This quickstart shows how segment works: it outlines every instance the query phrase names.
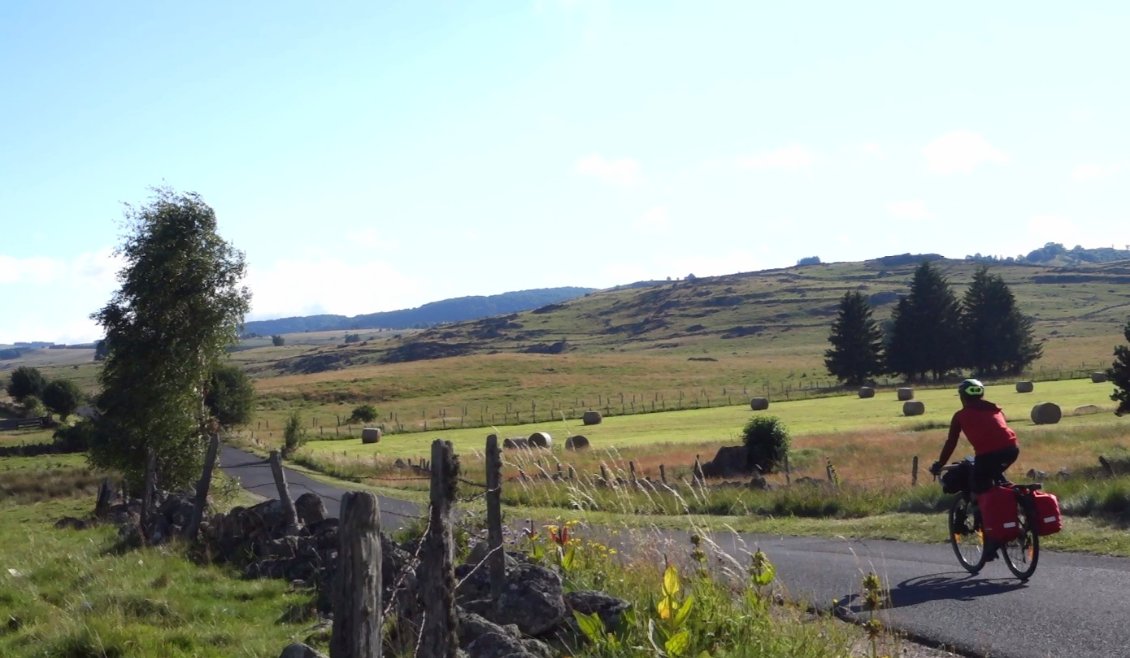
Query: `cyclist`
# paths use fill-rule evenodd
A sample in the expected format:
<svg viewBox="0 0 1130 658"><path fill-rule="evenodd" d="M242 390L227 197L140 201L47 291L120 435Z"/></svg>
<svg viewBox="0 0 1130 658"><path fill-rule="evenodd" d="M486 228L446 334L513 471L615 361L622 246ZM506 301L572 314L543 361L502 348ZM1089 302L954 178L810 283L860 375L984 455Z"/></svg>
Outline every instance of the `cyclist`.
<svg viewBox="0 0 1130 658"><path fill-rule="evenodd" d="M939 459L929 469L936 476L955 450L959 437L962 432L973 447L975 453L972 485L973 497L989 489L998 478L1002 478L1005 470L1015 462L1019 454L1019 449L1016 434L1008 425L1000 407L984 399L984 385L977 379L966 379L957 386L962 408L953 415L947 438L942 448ZM996 558L996 545L986 545L987 560Z"/></svg>

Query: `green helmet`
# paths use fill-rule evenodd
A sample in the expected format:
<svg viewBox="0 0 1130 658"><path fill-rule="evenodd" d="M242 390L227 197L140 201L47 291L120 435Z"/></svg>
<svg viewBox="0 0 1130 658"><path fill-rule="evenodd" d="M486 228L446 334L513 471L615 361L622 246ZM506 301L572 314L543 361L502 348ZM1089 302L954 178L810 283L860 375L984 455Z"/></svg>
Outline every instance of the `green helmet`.
<svg viewBox="0 0 1130 658"><path fill-rule="evenodd" d="M974 379L964 379L958 386L958 391L960 395L970 397L981 398L984 394L985 388L981 381Z"/></svg>

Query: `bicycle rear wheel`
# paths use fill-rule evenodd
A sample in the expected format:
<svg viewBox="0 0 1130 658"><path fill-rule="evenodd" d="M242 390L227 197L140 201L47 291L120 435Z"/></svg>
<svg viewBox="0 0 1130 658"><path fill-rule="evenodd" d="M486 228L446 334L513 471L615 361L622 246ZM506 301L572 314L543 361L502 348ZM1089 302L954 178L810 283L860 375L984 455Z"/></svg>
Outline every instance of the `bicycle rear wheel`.
<svg viewBox="0 0 1130 658"><path fill-rule="evenodd" d="M985 563L984 540L977 506L969 499L968 495L961 495L956 498L949 511L949 522L950 540L955 554L961 566L969 572L975 574L979 572Z"/></svg>
<svg viewBox="0 0 1130 658"><path fill-rule="evenodd" d="M1010 571L1020 580L1025 581L1033 575L1037 567L1039 556L1039 537L1035 528L1034 506L1030 496L1023 496L1018 501L1018 511L1021 534L1016 538L1006 543L1001 550L1006 564Z"/></svg>

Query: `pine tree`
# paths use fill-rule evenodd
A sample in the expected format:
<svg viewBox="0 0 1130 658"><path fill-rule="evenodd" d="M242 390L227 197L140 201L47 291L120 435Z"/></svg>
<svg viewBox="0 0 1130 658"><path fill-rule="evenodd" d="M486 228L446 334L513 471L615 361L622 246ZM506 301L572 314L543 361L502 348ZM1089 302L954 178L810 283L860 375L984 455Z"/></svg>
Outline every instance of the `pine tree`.
<svg viewBox="0 0 1130 658"><path fill-rule="evenodd" d="M1115 391L1111 394L1111 399L1120 403L1115 413L1120 416L1130 411L1130 346L1124 345L1115 346L1114 354L1115 362L1107 372L1109 380L1116 386ZM1124 326L1124 336L1130 344L1130 321Z"/></svg>
<svg viewBox="0 0 1130 658"><path fill-rule="evenodd" d="M909 380L922 379L929 372L935 380L961 364L963 348L960 323L960 306L946 279L940 271L928 262L923 262L915 271L908 296L900 300L892 316L892 334L886 349L887 372L904 376Z"/></svg>
<svg viewBox="0 0 1130 658"><path fill-rule="evenodd" d="M1042 355L1042 346L1034 341L1032 321L1020 313L1011 290L1000 276L989 274L987 267L980 267L976 272L963 298L961 322L963 340L966 346L964 364L973 369L978 375L1017 374Z"/></svg>
<svg viewBox="0 0 1130 658"><path fill-rule="evenodd" d="M872 317L872 312L864 296L858 292L846 292L840 302L838 315L832 326L829 341L832 347L825 352L825 365L829 373L848 385L858 386L866 382L873 376L882 372L882 333Z"/></svg>

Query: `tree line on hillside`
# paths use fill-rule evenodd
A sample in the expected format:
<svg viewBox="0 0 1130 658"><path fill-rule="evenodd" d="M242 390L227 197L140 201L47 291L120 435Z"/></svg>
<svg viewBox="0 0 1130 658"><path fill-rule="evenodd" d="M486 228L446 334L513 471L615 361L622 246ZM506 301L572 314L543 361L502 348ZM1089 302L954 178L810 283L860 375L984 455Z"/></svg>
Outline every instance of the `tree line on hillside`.
<svg viewBox="0 0 1130 658"><path fill-rule="evenodd" d="M1044 246L1031 251L1025 255L1003 257L991 255L983 255L979 253L965 256L967 260L990 263L1048 264L1055 263L1062 265L1091 264L1105 263L1126 260L1130 260L1130 245L1125 245L1126 249L1118 249L1114 246L1107 248L1084 248L1080 244L1069 250L1062 243L1048 242Z"/></svg>
<svg viewBox="0 0 1130 658"><path fill-rule="evenodd" d="M1000 276L991 274L986 266L979 268L960 301L939 269L928 261L920 264L915 271L908 294L900 298L885 332L875 320L866 298L860 292L847 292L841 300L829 337L830 348L825 352L825 365L829 373L847 385L861 385L882 374L901 376L908 381L939 380L955 370L968 370L979 376L1016 375L1042 355L1042 347L1034 338L1032 320L1021 313L1010 289Z"/></svg>

